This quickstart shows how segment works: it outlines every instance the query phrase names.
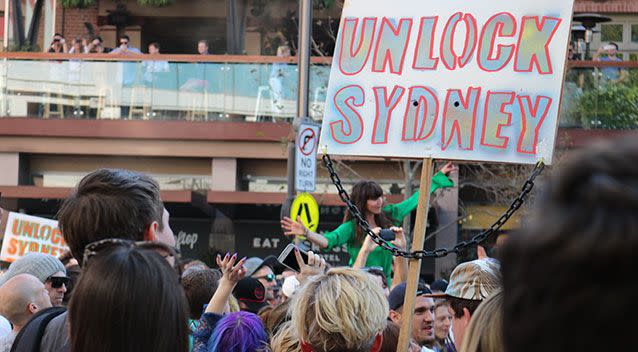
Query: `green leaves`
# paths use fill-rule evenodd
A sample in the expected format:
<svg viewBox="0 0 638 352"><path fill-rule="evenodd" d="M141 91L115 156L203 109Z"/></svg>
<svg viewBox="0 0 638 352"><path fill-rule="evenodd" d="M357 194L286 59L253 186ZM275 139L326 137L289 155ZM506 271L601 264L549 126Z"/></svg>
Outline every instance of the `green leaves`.
<svg viewBox="0 0 638 352"><path fill-rule="evenodd" d="M638 86L634 85L611 82L585 92L579 101L579 111L581 115L581 121L584 128L617 129L638 129Z"/></svg>
<svg viewBox="0 0 638 352"><path fill-rule="evenodd" d="M96 0L60 0L63 7L70 8L84 8L96 5ZM175 0L136 0L140 5L150 7L158 7L167 6L173 4Z"/></svg>
<svg viewBox="0 0 638 352"><path fill-rule="evenodd" d="M167 6L173 4L174 0L137 0L138 3L143 6L152 7L160 7Z"/></svg>
<svg viewBox="0 0 638 352"><path fill-rule="evenodd" d="M84 8L88 7L93 6L96 4L96 0L61 0L61 3L63 7L68 8Z"/></svg>

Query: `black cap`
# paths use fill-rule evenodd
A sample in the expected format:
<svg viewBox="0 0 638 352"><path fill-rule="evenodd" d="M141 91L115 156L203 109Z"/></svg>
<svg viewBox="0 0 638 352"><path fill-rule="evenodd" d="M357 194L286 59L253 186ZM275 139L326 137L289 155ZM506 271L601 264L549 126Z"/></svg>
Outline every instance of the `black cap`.
<svg viewBox="0 0 638 352"><path fill-rule="evenodd" d="M396 310L403 306L405 298L405 295L407 284L404 282L395 287L390 293L388 298L390 310ZM416 296L427 294L431 294L432 292L426 286L418 285Z"/></svg>
<svg viewBox="0 0 638 352"><path fill-rule="evenodd" d="M442 279L437 279L430 285L431 291L436 292L445 292L447 288L448 284L448 283L446 280Z"/></svg>
<svg viewBox="0 0 638 352"><path fill-rule="evenodd" d="M233 294L237 300L245 304L247 308L245 310L256 314L262 308L268 304L265 301L265 288L259 280L250 277L246 277L238 282L233 291Z"/></svg>

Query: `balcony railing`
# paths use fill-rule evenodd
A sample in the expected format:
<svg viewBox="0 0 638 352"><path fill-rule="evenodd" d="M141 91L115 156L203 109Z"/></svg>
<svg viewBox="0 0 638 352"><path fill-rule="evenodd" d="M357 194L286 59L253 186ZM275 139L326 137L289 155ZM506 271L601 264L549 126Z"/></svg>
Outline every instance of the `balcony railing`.
<svg viewBox="0 0 638 352"><path fill-rule="evenodd" d="M177 55L125 57L82 55L25 54L4 54L5 59L0 62L1 81L0 115L12 117L107 119L217 120L221 119L253 121L284 121L292 119L296 111L298 69L291 59L281 58ZM311 69L310 84L310 118L321 119L330 67L322 64L325 60L317 59Z"/></svg>
<svg viewBox="0 0 638 352"><path fill-rule="evenodd" d="M285 58L257 56L207 56L185 55L132 56L48 54L34 53L0 53L0 116L39 118L178 120L197 121L225 120L262 122L271 121L289 121L296 115L297 82L298 72L295 57ZM560 123L561 127L616 129L638 129L638 62L603 62L581 61L570 62L566 74ZM309 109L311 118L318 120L322 118L330 70L330 58L313 58L310 73Z"/></svg>

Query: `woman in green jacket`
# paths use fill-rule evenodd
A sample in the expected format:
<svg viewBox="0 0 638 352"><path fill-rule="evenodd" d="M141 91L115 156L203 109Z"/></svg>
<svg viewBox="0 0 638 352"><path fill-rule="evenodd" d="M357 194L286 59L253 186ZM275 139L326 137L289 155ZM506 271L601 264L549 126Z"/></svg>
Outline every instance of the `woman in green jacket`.
<svg viewBox="0 0 638 352"><path fill-rule="evenodd" d="M353 202L362 213L372 229L379 228L390 228L394 226L401 226L403 219L417 207L419 192L415 192L412 196L400 203L384 205L383 189L374 181L359 181L353 188L350 197ZM323 249L327 250L345 244L350 257L349 265L353 265L363 244L366 234L358 225L349 212L346 212L343 223L336 229L321 235L308 230L299 220L295 221L285 216L281 223L285 235L305 236L309 241ZM366 262L367 267L377 266L382 268L387 277L391 278L392 264L392 255L387 251L381 248L376 248L368 254ZM452 187L453 183L446 175L456 168L449 162L432 178L431 193L440 188ZM398 236L402 235L402 230L394 228Z"/></svg>

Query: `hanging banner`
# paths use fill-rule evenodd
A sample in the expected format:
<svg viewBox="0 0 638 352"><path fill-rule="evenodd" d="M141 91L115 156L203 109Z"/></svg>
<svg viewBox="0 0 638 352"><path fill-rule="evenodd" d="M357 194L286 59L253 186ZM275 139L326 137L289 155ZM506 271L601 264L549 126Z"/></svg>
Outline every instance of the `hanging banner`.
<svg viewBox="0 0 638 352"><path fill-rule="evenodd" d="M10 262L12 262L30 252L36 252L48 254L58 257L65 251L69 249L64 240L57 221L48 219L19 213L11 212L8 217L0 254L0 260Z"/></svg>
<svg viewBox="0 0 638 352"><path fill-rule="evenodd" d="M422 0L345 0L333 61L320 140L320 148L326 147L328 154L389 157L434 158L522 163L551 162L554 147L573 6L573 0L501 0L479 1L451 0L446 1Z"/></svg>

